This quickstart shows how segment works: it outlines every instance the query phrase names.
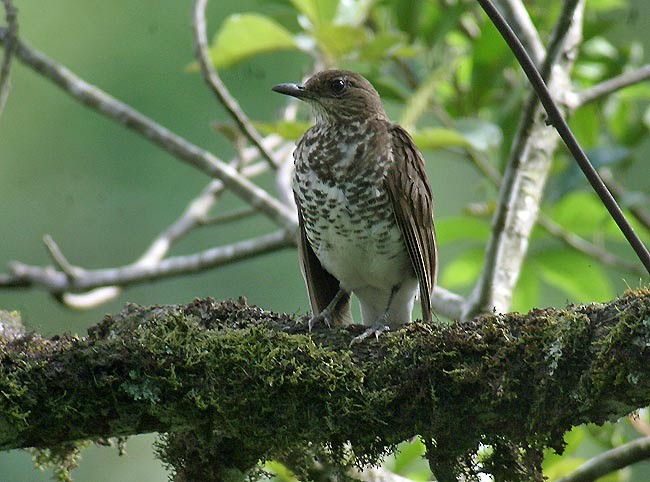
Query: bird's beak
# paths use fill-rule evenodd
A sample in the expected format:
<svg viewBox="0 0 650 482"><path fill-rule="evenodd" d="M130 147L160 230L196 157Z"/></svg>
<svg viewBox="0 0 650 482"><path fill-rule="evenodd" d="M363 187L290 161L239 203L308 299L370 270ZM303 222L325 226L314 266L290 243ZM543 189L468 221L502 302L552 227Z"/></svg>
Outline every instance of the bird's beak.
<svg viewBox="0 0 650 482"><path fill-rule="evenodd" d="M302 84L288 83L282 83L272 87L272 90L279 93L292 96L300 99L308 97L308 92Z"/></svg>

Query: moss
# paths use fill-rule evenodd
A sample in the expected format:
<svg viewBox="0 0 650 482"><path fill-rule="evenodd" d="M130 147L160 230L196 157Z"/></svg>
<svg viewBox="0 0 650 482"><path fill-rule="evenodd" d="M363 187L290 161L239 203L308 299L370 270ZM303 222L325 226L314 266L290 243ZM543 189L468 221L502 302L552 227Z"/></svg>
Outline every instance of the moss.
<svg viewBox="0 0 650 482"><path fill-rule="evenodd" d="M0 446L49 445L63 441L155 431L168 433L159 444L160 457L175 468L179 480L240 480L261 460L280 459L302 478L314 477L314 457L330 478L342 475L348 467L376 463L400 442L418 434L425 440L430 466L441 480L460 474L476 479L475 457L480 447L491 447L482 465L505 480L537 479L539 475L539 455L546 446L562 450L564 432L578 422L604 420L650 402L650 379L647 370L650 293L631 293L609 304L481 317L468 323L432 324L415 323L348 349L349 340L364 328L355 326L331 329L320 327L307 335L305 324L288 315L269 313L240 301L196 300L188 305L143 307L129 304L121 314L107 317L84 338L62 337L50 340L26 337L0 345L3 361L0 370L0 387L8 389L1 401ZM50 429L46 434L40 428L45 419Z"/></svg>

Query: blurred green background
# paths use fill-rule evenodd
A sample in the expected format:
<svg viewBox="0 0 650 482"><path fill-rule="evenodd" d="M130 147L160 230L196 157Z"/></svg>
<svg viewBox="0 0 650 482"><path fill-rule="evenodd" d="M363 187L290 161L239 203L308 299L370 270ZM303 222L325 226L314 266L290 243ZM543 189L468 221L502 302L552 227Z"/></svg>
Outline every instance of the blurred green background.
<svg viewBox="0 0 650 482"><path fill-rule="evenodd" d="M91 269L132 263L158 233L177 218L187 204L209 181L203 174L177 160L126 129L89 110L15 60L12 74L13 88L0 122L0 227L0 267L13 259L40 266L51 263L40 240L44 234L52 235L72 263ZM185 71L193 56L189 3L167 0L128 1L64 0L46 2L18 0L20 35L29 44L166 127L226 160L235 154L230 144L213 130L211 122L228 120L199 75ZM0 309L20 311L28 329L49 335L66 331L82 334L105 313L118 312L126 301L145 304L185 303L196 297L224 298L245 295L250 302L270 310L305 313L309 306L294 250L287 250L205 273L129 288L119 299L89 312L75 312L63 307L47 294L39 290L0 291ZM309 56L292 51L257 56L222 72L222 77L242 106L255 120L274 121L285 99L269 90L275 83L298 80L311 68ZM77 481L166 481L166 472L153 457L151 446L154 435L129 438L126 456L118 457L115 449L94 447L84 450L81 466L73 473ZM426 154L440 220L461 215L466 204L484 199L491 189L458 153L443 151ZM273 226L260 217L223 228L206 228L194 233L174 248L171 254L185 254L267 231ZM634 40L650 48L647 0L635 0L626 17L611 19L617 26L608 34L619 41ZM52 474L35 470L27 452L0 452L0 481L19 482L49 480ZM281 2L219 0L211 3L208 11L209 37L230 13L250 11L276 13ZM648 164L650 141L639 142L637 156L646 153L645 160L630 167L633 189L650 192ZM572 298L556 287L545 287L536 299L541 306L591 300ZM639 280L608 271L608 293L619 293ZM442 244L441 257L443 265L461 251L457 243ZM225 210L240 205L235 197L227 194L218 207ZM388 104L391 115L399 113L395 105ZM272 189L271 178L260 181ZM468 291L461 284L453 289ZM482 253L483 243L474 247Z"/></svg>

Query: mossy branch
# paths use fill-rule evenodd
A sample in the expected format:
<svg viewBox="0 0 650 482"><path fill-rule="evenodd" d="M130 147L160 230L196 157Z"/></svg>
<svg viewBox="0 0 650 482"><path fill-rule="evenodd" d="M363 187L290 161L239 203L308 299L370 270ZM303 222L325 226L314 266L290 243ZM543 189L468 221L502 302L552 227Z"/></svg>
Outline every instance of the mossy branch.
<svg viewBox="0 0 650 482"><path fill-rule="evenodd" d="M63 336L46 339L34 334L15 337L0 329L0 448L49 447L77 440L151 432L170 432L160 452L188 480L198 480L198 469L213 476L204 480L221 480L228 471L246 472L260 459L301 460L297 454L326 452L337 465L373 463L398 443L418 434L427 442L429 462L440 480L453 480L458 473L471 474L476 465L475 455L481 443L494 449L482 465L503 480L539 479L539 455L546 446L562 450L564 433L575 424L613 420L650 403L650 289L643 288L608 303L535 310L528 314L487 315L465 323L413 324L348 349L349 340L363 328L317 328L310 336L303 321L289 315L270 313L241 301L196 300L188 305L143 307L129 304L121 314L107 317L84 337Z"/></svg>

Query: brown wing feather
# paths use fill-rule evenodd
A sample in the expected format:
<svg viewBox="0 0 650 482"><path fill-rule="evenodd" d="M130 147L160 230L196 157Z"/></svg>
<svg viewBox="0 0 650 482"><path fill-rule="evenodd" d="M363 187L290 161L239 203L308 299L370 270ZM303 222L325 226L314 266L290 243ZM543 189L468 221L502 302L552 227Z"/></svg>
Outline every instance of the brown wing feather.
<svg viewBox="0 0 650 482"><path fill-rule="evenodd" d="M403 235L410 258L419 283L423 320L431 322L432 317L431 298L437 275L437 248L435 238L433 211L433 200L423 158L415 143L406 131L394 123L389 129L391 135L394 163L387 174L386 185L393 207L397 222Z"/></svg>
<svg viewBox="0 0 650 482"><path fill-rule="evenodd" d="M296 197L296 202L298 210L299 228L300 235L298 242L298 249L301 268L307 287L313 316L320 314L335 296L339 289L340 281L323 268L309 243L305 230L301 207ZM352 322L350 307L350 297L347 293L336 306L332 315L332 320L333 324L347 324Z"/></svg>

